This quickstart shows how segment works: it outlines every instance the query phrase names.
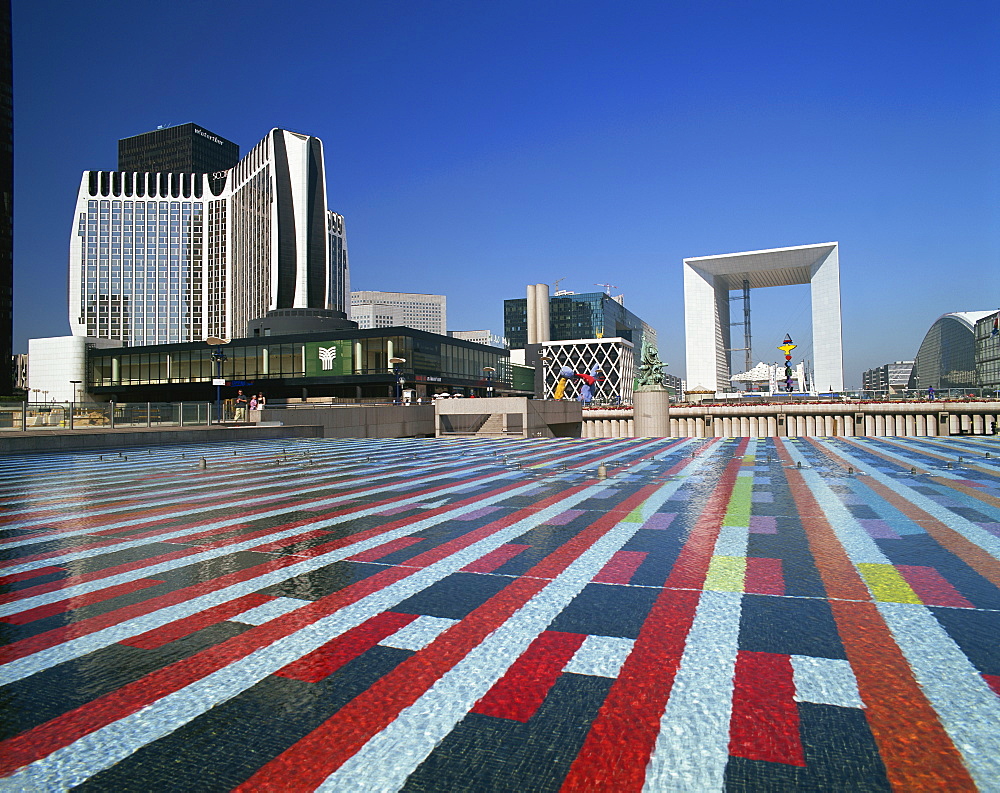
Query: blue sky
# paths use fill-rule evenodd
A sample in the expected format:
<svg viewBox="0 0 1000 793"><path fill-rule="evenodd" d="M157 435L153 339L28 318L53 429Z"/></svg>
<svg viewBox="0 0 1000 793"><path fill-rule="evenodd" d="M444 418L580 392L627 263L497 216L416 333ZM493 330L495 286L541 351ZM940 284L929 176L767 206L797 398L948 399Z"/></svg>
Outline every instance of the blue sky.
<svg viewBox="0 0 1000 793"><path fill-rule="evenodd" d="M840 243L846 384L857 385L864 369L913 356L930 324L943 312L997 309L1000 299L1000 5L995 2L589 2L258 2L67 2L14 0L15 138L15 351L25 351L27 338L67 334L67 263L74 202L82 170L115 168L118 139L169 124L195 122L249 149L274 126L306 132L324 140L330 208L345 215L354 288L447 294L449 329L502 329L502 300L522 296L528 283L545 282L583 293L613 283L629 308L657 328L668 373L684 376L682 258L833 241ZM803 344L796 352L810 358L808 286L753 291L754 357L773 361L786 331Z"/></svg>

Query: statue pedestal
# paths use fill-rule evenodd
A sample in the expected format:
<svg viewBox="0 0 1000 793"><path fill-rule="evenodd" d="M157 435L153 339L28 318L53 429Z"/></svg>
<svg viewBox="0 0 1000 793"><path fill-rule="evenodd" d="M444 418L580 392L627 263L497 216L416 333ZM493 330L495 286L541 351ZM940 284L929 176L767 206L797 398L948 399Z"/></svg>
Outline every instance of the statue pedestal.
<svg viewBox="0 0 1000 793"><path fill-rule="evenodd" d="M668 391L660 387L641 387L636 389L633 396L635 437L670 437L669 420L669 411L670 395Z"/></svg>

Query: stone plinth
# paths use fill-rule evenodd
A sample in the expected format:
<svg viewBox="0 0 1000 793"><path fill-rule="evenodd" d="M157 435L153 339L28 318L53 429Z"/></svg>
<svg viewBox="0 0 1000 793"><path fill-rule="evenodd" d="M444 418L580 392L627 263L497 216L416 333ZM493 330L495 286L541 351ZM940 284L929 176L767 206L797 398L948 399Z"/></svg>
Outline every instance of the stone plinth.
<svg viewBox="0 0 1000 793"><path fill-rule="evenodd" d="M635 437L670 437L669 414L670 393L666 390L661 388L647 390L640 388L635 391L633 400Z"/></svg>

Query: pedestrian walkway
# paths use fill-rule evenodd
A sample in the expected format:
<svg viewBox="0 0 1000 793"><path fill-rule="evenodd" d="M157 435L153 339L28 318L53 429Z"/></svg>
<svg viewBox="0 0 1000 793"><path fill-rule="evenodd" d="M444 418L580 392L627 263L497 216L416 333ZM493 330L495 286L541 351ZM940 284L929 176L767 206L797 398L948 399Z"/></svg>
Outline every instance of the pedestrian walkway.
<svg viewBox="0 0 1000 793"><path fill-rule="evenodd" d="M957 438L256 440L8 458L0 477L0 790L218 790L663 791L997 789L1000 756L1000 442L988 437Z"/></svg>

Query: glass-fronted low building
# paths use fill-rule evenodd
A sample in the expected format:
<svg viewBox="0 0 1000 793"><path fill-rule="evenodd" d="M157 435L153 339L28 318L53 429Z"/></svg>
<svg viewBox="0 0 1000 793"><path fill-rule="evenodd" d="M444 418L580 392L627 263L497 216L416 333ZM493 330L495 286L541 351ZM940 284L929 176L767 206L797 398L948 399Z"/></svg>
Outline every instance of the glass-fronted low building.
<svg viewBox="0 0 1000 793"><path fill-rule="evenodd" d="M980 385L976 370L976 351L974 328L977 321L991 314L987 311L959 312L944 314L933 323L919 347L908 386L911 389L925 390L932 387L936 390L974 388Z"/></svg>
<svg viewBox="0 0 1000 793"><path fill-rule="evenodd" d="M508 351L407 328L389 328L243 338L218 346L195 342L137 347L89 348L86 357L86 391L96 400L137 401L189 401L215 399L215 381L225 385L231 397L237 388L265 394L269 400L327 397L358 399L394 398L399 377L403 388L424 399L439 393L485 396L490 386L497 395L523 392L515 387ZM212 359L221 352L221 360Z"/></svg>

